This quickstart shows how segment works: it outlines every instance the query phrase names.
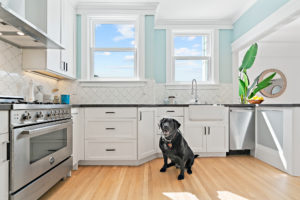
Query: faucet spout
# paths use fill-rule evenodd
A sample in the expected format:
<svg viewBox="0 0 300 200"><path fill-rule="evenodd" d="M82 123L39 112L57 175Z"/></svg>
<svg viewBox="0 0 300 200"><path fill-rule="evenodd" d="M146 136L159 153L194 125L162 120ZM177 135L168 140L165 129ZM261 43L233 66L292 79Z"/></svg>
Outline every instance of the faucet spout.
<svg viewBox="0 0 300 200"><path fill-rule="evenodd" d="M197 83L196 79L193 79L192 82L192 90L191 94L194 95L195 95L194 98L194 102L197 103L198 101L197 87ZM195 85L195 93L194 90L194 83Z"/></svg>

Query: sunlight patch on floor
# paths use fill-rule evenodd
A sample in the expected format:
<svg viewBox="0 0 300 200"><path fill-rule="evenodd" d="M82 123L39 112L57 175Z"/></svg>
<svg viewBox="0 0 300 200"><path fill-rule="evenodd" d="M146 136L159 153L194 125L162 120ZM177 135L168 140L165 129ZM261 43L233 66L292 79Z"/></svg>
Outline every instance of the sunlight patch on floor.
<svg viewBox="0 0 300 200"><path fill-rule="evenodd" d="M218 198L221 200L247 200L249 199L240 196L231 192L227 191L217 191L218 195Z"/></svg>
<svg viewBox="0 0 300 200"><path fill-rule="evenodd" d="M164 195L171 199L172 200L199 200L194 194L187 192L163 192L163 196Z"/></svg>

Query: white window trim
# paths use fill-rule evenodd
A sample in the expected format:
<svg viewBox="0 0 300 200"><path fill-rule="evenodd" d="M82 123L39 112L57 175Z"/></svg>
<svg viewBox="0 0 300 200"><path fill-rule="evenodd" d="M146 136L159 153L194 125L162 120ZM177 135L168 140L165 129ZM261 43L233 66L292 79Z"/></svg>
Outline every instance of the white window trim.
<svg viewBox="0 0 300 200"><path fill-rule="evenodd" d="M144 61L145 47L144 43L145 37L145 33L144 29L145 25L145 18L143 14L123 14L119 15L115 14L95 15L92 15L82 14L82 28L81 32L82 38L82 66L81 70L82 78L79 82L104 82L115 83L127 81L131 83L140 81L143 82L145 75L145 66ZM93 59L92 51L99 49L104 49L108 51L117 51L119 48L91 48L94 43L94 36L93 38L94 31L93 27L96 22L107 23L117 23L115 24L129 23L130 22L135 24L135 39L136 45L135 56L135 77L130 79L122 78L93 78ZM127 48L128 51L133 51L134 48ZM119 50L123 50L126 48L120 48Z"/></svg>
<svg viewBox="0 0 300 200"><path fill-rule="evenodd" d="M190 30L186 29L167 29L167 38L166 45L167 49L166 56L167 56L166 61L166 85L172 86L172 87L187 85L187 86L191 85L191 83L185 82L175 82L175 76L174 70L175 72L174 57L174 36L181 35L210 35L211 42L211 46L212 48L209 63L210 67L208 69L212 71L209 74L209 81L202 82L198 81L198 84L205 85L215 85L219 84L219 33L218 29L205 30L193 29ZM185 58L188 59L188 55L181 58ZM196 58L194 56L190 58Z"/></svg>

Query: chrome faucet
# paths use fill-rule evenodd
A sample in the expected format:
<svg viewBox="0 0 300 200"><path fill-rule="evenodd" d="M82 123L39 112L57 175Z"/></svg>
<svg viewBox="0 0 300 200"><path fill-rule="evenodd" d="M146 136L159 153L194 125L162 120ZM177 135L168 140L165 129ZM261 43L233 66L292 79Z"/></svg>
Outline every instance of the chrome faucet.
<svg viewBox="0 0 300 200"><path fill-rule="evenodd" d="M195 95L194 98L194 102L197 103L198 103L198 99L197 88L197 83L196 79L193 79L192 82L192 88L191 95ZM195 93L194 90L194 82L195 84Z"/></svg>

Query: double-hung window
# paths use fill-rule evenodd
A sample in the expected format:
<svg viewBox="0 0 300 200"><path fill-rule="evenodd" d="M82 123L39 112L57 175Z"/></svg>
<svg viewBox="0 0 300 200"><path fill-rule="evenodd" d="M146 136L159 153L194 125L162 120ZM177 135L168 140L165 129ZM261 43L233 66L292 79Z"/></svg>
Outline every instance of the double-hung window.
<svg viewBox="0 0 300 200"><path fill-rule="evenodd" d="M129 18L122 18L118 18L108 19L102 19L96 18L92 20L91 26L92 30L91 41L91 51L90 56L91 60L90 65L90 76L92 80L131 80L138 79L137 56L138 44L138 33L137 20Z"/></svg>
<svg viewBox="0 0 300 200"><path fill-rule="evenodd" d="M171 39L171 68L169 81L175 83L191 83L192 79L196 79L200 83L211 83L213 80L213 72L212 65L213 67L212 50L212 45L213 31L173 31Z"/></svg>

